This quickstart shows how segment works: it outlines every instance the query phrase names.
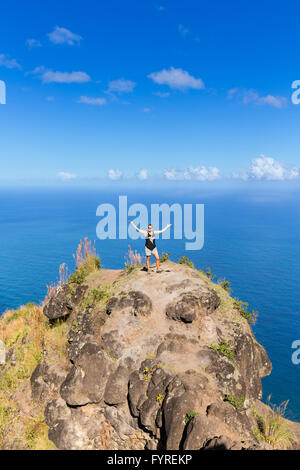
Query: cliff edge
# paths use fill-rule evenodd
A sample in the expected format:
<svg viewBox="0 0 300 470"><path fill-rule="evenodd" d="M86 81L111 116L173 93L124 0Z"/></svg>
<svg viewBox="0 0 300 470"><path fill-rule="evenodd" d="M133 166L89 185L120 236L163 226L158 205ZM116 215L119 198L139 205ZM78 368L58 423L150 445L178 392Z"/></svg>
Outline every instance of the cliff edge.
<svg viewBox="0 0 300 470"><path fill-rule="evenodd" d="M163 450L230 449L263 449L297 447L298 438L289 438L289 445L271 441L264 436L263 422L274 413L259 401L262 395L261 379L271 373L271 364L265 350L255 339L247 320L241 313L237 304L221 285L214 284L202 273L186 265L167 261L162 264L162 272L157 274L154 269L147 273L139 267L120 271L100 270L82 278L74 276L66 283L57 288L43 309L41 335L41 354L20 387L9 391L19 414L39 416L42 433L49 433L40 447L49 440L50 446L60 449L157 449ZM14 412L10 410L2 428L2 448L25 448L26 442L16 443L15 433L26 430L26 419L13 425ZM8 357L5 365L0 366L0 387L12 367L17 367L16 355L20 349L20 337L7 343ZM26 315L13 317L14 312L9 312L0 320L0 330L6 330ZM37 317L41 308L31 306Z"/></svg>

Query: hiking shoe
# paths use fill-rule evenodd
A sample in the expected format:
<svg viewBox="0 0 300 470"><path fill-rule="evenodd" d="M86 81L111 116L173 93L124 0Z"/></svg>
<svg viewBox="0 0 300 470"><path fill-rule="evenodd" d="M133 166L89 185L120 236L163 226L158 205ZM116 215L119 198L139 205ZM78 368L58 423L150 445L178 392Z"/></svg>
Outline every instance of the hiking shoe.
<svg viewBox="0 0 300 470"><path fill-rule="evenodd" d="M148 272L148 268L147 267L143 267L141 270L141 271Z"/></svg>

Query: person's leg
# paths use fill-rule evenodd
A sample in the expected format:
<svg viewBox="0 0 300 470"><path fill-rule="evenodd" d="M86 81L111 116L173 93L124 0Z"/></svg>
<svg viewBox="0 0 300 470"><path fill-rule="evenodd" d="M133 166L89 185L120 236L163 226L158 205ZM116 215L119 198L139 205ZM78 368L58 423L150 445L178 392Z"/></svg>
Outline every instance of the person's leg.
<svg viewBox="0 0 300 470"><path fill-rule="evenodd" d="M149 271L150 267L150 260L151 256L147 256L147 268Z"/></svg>
<svg viewBox="0 0 300 470"><path fill-rule="evenodd" d="M154 254L156 261L156 265L157 271L159 271L160 261L159 255L158 254Z"/></svg>

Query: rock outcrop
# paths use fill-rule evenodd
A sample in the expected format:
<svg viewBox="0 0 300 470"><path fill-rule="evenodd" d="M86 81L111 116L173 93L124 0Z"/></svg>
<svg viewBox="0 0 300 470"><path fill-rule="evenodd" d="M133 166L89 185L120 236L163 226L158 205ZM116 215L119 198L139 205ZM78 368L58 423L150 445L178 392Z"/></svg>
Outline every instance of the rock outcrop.
<svg viewBox="0 0 300 470"><path fill-rule="evenodd" d="M264 348L257 343L247 322L234 307L231 299L221 286L214 285L200 273L187 266L166 262L160 275L154 271L147 273L136 267L131 273L118 271L109 287L105 282L105 271L94 275L81 286L67 285L60 289L44 309L44 313L51 321L61 319L69 323L68 348L69 366L49 365L46 357L33 374L31 380L33 398L44 403L46 421L50 429L49 437L59 449L185 449L231 449L260 448L253 434L255 423L251 407L262 395L261 378L270 373L271 365ZM101 295L95 295L95 284L102 291Z"/></svg>

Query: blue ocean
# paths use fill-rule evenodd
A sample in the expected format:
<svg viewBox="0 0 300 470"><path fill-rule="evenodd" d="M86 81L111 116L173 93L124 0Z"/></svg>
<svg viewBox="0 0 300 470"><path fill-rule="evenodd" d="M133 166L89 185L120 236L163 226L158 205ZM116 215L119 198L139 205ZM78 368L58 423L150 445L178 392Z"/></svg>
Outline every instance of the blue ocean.
<svg viewBox="0 0 300 470"><path fill-rule="evenodd" d="M253 327L257 340L265 347L273 365L272 374L263 380L264 400L271 394L271 403L278 404L289 399L288 414L290 418L300 422L300 365L292 364L292 342L300 339L300 246L299 242L300 226L300 192L295 189L280 188L272 185L265 188L260 187L212 190L209 186L188 191L184 188L173 190L138 190L128 193L128 203L178 203L205 204L205 240L203 250L185 252L185 240L158 240L159 251L169 252L173 261L186 254L194 263L197 268L211 267L212 272L219 278L225 278L231 281L233 295L249 303L249 308L259 311L257 322ZM76 250L79 241L85 237L96 241L97 251L105 268L122 268L129 243L138 252L143 252L144 241L114 240L96 240L96 228L99 218L95 215L98 204L107 203L118 204L118 196L125 193L117 190L115 186L114 191L85 189L1 189L0 197L0 312L17 307L30 301L39 302L45 297L47 284L57 280L59 265L64 262L73 270L74 266L73 254Z"/></svg>

